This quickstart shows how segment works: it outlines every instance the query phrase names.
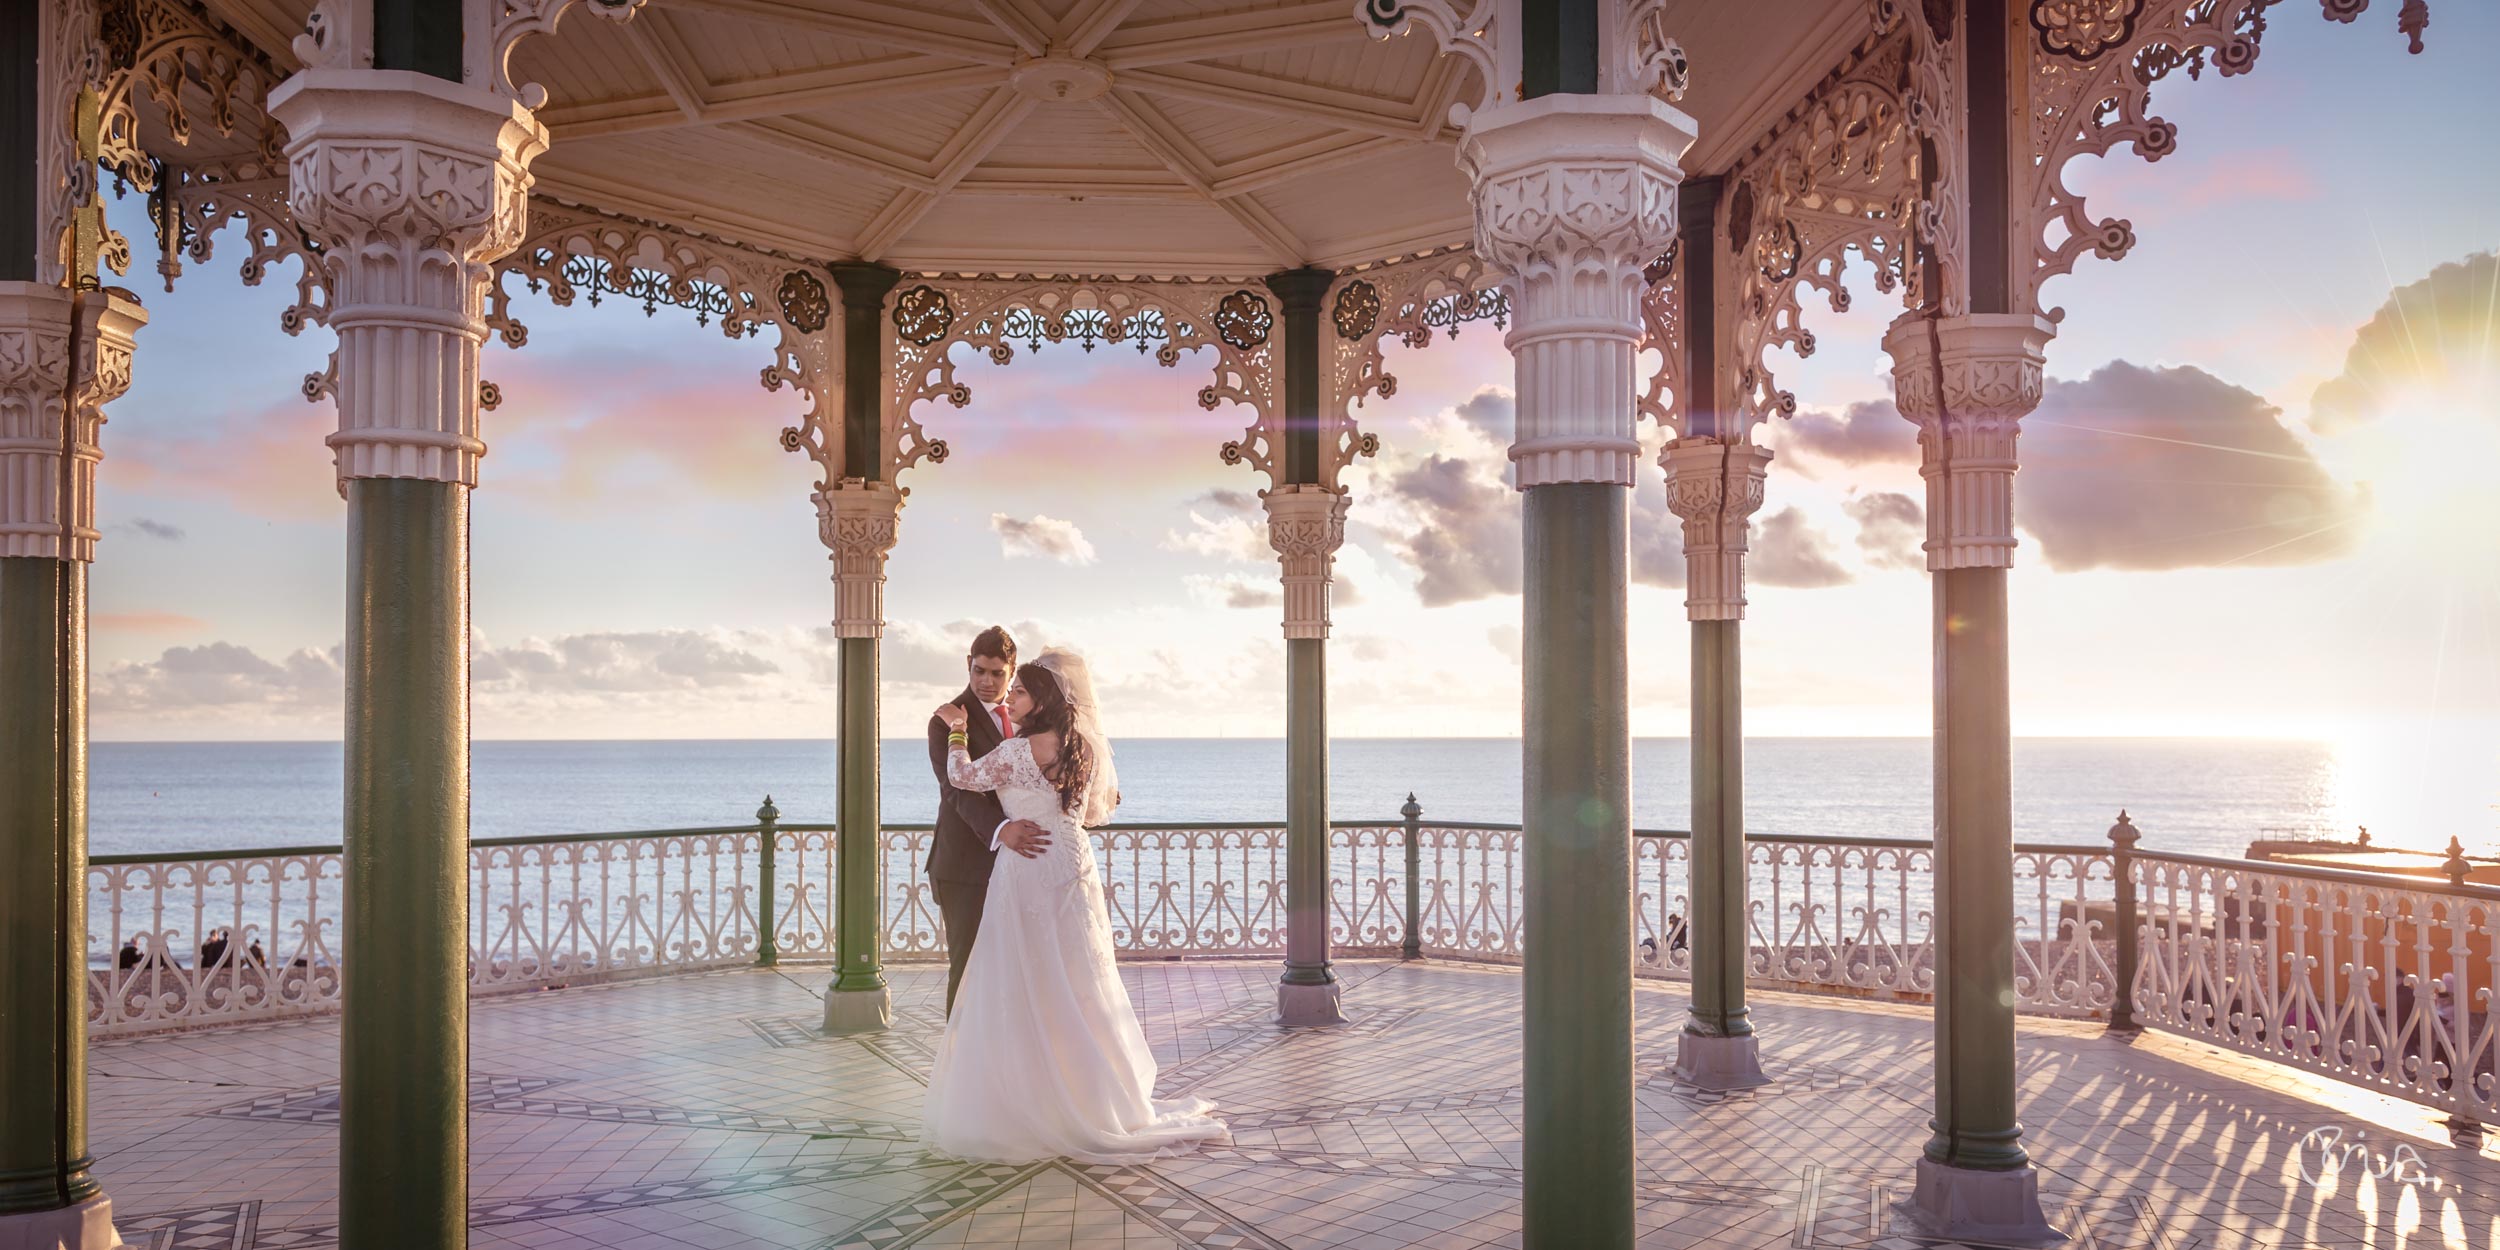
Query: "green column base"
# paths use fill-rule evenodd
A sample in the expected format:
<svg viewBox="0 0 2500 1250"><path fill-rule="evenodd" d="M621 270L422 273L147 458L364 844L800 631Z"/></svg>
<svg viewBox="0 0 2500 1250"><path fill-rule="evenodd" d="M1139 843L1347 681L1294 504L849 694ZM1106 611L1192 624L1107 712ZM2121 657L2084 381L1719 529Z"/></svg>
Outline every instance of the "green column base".
<svg viewBox="0 0 2500 1250"><path fill-rule="evenodd" d="M1749 1033L1735 1036L1709 1036L1697 1033L1688 1028L1679 1037L1674 1071L1678 1080L1703 1090L1726 1091L1753 1088L1773 1083L1760 1067L1758 1038Z"/></svg>
<svg viewBox="0 0 2500 1250"><path fill-rule="evenodd" d="M886 1031L891 1026L892 1018L890 987L881 985L873 989L859 990L834 990L826 993L822 1030L829 1035L846 1035Z"/></svg>
<svg viewBox="0 0 2500 1250"><path fill-rule="evenodd" d="M1332 977L1319 984L1298 984L1287 978L1279 983L1277 1023L1283 1027L1293 1028L1341 1025L1350 1022L1342 1008L1342 984Z"/></svg>
<svg viewBox="0 0 2500 1250"><path fill-rule="evenodd" d="M42 1250L123 1250L127 1245L114 1228L110 1198L98 1195L72 1205L49 1210L0 1215L0 1247L33 1247Z"/></svg>
<svg viewBox="0 0 2500 1250"><path fill-rule="evenodd" d="M1995 1245L2045 1247L2069 1241L2068 1235L2049 1224L2039 1198L2037 1171L2030 1165L2001 1170L1968 1169L1921 1159L1910 1210L1931 1234L1947 1239Z"/></svg>

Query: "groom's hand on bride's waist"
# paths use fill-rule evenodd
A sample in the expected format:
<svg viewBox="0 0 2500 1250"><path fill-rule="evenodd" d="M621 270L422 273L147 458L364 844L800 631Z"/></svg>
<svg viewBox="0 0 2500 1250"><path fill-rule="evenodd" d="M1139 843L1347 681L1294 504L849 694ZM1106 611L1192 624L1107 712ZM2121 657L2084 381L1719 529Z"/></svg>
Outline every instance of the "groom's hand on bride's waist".
<svg viewBox="0 0 2500 1250"><path fill-rule="evenodd" d="M1018 819L1007 823L999 832L1000 845L1028 858L1040 856L1051 843L1051 835L1034 821Z"/></svg>

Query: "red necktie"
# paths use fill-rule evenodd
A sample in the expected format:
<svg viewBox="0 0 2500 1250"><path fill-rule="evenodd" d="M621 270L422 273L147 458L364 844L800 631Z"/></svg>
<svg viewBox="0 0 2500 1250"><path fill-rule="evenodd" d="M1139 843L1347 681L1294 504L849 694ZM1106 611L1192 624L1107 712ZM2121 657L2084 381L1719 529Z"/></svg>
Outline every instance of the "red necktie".
<svg viewBox="0 0 2500 1250"><path fill-rule="evenodd" d="M991 708L997 721L1003 737L1014 737L1014 731L1009 721L1005 707L1001 704Z"/></svg>

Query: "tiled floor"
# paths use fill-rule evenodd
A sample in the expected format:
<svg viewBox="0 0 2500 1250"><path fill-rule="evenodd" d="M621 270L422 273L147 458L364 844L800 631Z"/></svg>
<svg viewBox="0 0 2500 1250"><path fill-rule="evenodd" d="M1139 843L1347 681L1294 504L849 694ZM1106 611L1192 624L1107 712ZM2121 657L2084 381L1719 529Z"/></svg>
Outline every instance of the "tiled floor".
<svg viewBox="0 0 2500 1250"><path fill-rule="evenodd" d="M1125 971L1163 1065L1163 1093L1194 1089L1219 1100L1236 1131L1232 1145L1143 1167L963 1165L919 1153L913 1142L942 983L934 970L897 974L898 1027L879 1038L825 1039L814 1030L822 968L732 973L485 1000L473 1011L472 1245L561 1248L1016 1246L1376 1248L1516 1245L1519 1160L1518 975L1499 969L1371 962L1341 965L1356 1023L1333 1031L1282 1033L1265 1022L1273 966L1215 962L1127 966ZM2101 1250L2500 1247L2500 1154L2451 1147L2429 1113L2166 1038L2110 1039L2093 1025L2026 1020L2022 1044L2026 1122L2050 1207L2081 1246ZM1755 1000L1774 1086L1720 1098L1679 1087L1665 1072L1685 1004L1677 986L1643 984L1636 998L1641 1049L1639 1218L1643 1246L1926 1249L1892 1204L1907 1192L1930 1112L1928 1018L1922 1010L1780 994ZM147 1250L238 1250L334 1246L335 1021L311 1021L100 1045L93 1051L95 1148L126 1239ZM2298 1140L2329 1127L2388 1151L2410 1144L2430 1181L2304 1181Z"/></svg>

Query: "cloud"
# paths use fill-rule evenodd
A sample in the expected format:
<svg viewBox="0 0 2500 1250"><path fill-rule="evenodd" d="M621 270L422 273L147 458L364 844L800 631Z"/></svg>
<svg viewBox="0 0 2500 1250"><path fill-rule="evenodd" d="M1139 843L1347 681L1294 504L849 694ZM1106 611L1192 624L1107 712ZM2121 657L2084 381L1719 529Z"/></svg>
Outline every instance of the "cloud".
<svg viewBox="0 0 2500 1250"><path fill-rule="evenodd" d="M1512 391L1496 386L1485 386L1451 409L1455 414L1495 443L1507 447L1515 438L1515 400Z"/></svg>
<svg viewBox="0 0 2500 1250"><path fill-rule="evenodd" d="M1010 558L1028 556L1075 565L1092 564L1096 558L1096 550L1073 523L1038 514L1030 520L1021 520L1004 513L992 513L991 528L1001 536L1003 553Z"/></svg>
<svg viewBox="0 0 2500 1250"><path fill-rule="evenodd" d="M2366 496L2334 482L2263 397L2192 366L2146 367L2118 360L2076 381L2048 380L2040 407L2022 422L2015 521L2052 569L2161 570L2249 563L2276 565L2316 562L2348 551ZM1919 449L1888 400L1853 404L1843 417L1792 421L1786 431L1788 448L1834 463L1915 462ZM1862 548L1906 559L1896 548L1866 547L1868 517L1852 513L1860 522ZM1904 437L1878 442L1865 433L1896 426Z"/></svg>
<svg viewBox="0 0 2500 1250"><path fill-rule="evenodd" d="M1857 545L1875 568L1922 569L1926 566L1923 551L1925 527L1922 505L1910 496L1895 491L1851 495L1841 507L1858 524Z"/></svg>
<svg viewBox="0 0 2500 1250"><path fill-rule="evenodd" d="M1520 506L1516 494L1482 463L1435 453L1419 463L1384 477L1383 491L1401 500L1416 516L1421 524L1394 539L1395 548L1417 573L1416 591L1424 606L1435 607L1521 592Z"/></svg>
<svg viewBox="0 0 2500 1250"><path fill-rule="evenodd" d="M128 527L146 536L169 541L180 541L185 535L185 531L171 524L139 516L128 523Z"/></svg>
<svg viewBox="0 0 2500 1250"><path fill-rule="evenodd" d="M1803 513L1791 506L1760 522L1749 544L1747 580L1767 586L1795 588L1820 588L1844 584L1852 580L1848 570L1837 561L1826 538L1812 527Z"/></svg>
<svg viewBox="0 0 2500 1250"><path fill-rule="evenodd" d="M1190 526L1188 532L1168 531L1160 545L1165 549L1234 562L1259 564L1272 563L1276 558L1263 522L1236 515L1209 518L1193 508L1188 515Z"/></svg>
<svg viewBox="0 0 2500 1250"><path fill-rule="evenodd" d="M2341 374L2318 387L2312 398L2310 424L2321 433L2335 434L2389 415L2413 391L2479 389L2487 385L2493 360L2500 359L2500 254L2478 253L2441 266L2416 282L2397 288L2353 338Z"/></svg>
<svg viewBox="0 0 2500 1250"><path fill-rule="evenodd" d="M171 497L214 499L257 517L289 521L339 518L342 508L331 450L322 440L337 428L334 406L295 398L244 410L201 414L195 419L154 424L143 438L124 438L113 443L103 469L116 489L160 500ZM202 465L217 465L215 472L202 471Z"/></svg>
<svg viewBox="0 0 2500 1250"><path fill-rule="evenodd" d="M548 640L529 639L510 647L480 647L472 655L472 678L481 693L640 693L716 689L740 686L781 671L778 664L715 634L686 630L579 633Z"/></svg>
<svg viewBox="0 0 2500 1250"><path fill-rule="evenodd" d="M1505 481L1508 463L1478 446L1456 454L1437 453L1380 475L1377 490L1408 523L1389 526L1390 548L1416 572L1416 593L1426 608L1521 593L1523 580L1520 494ZM1631 496L1630 573L1635 584L1680 588L1685 580L1680 521L1668 510L1662 480L1644 469ZM1486 387L1468 403L1509 404L1509 393Z"/></svg>
<svg viewBox="0 0 2500 1250"><path fill-rule="evenodd" d="M2157 570L2242 564L2293 565L2328 559L2350 549L2367 495L2333 481L2261 396L2193 367L2151 368L2115 361L2077 382L2050 382L2040 408L2024 421L2014 514L2051 569Z"/></svg>
<svg viewBox="0 0 2500 1250"><path fill-rule="evenodd" d="M1276 608L1282 604L1281 584L1274 578L1255 578L1239 574L1217 576L1192 574L1184 576L1184 586L1195 601L1228 609Z"/></svg>
<svg viewBox="0 0 2500 1250"><path fill-rule="evenodd" d="M197 646L168 648L154 661L125 661L111 665L92 678L93 701L99 714L132 713L163 714L212 709L224 711L254 708L276 710L336 709L345 694L339 651L299 650L274 663L241 645L220 641Z"/></svg>
<svg viewBox="0 0 2500 1250"><path fill-rule="evenodd" d="M1808 477L1816 476L1816 462L1844 466L1883 462L1914 462L1920 457L1913 426L1900 417L1889 400L1855 402L1839 413L1805 412L1777 425L1776 448L1796 454L1783 459Z"/></svg>
<svg viewBox="0 0 2500 1250"><path fill-rule="evenodd" d="M101 631L135 633L178 633L202 629L206 624L203 620L183 614L159 611L96 613L90 619L91 628Z"/></svg>

